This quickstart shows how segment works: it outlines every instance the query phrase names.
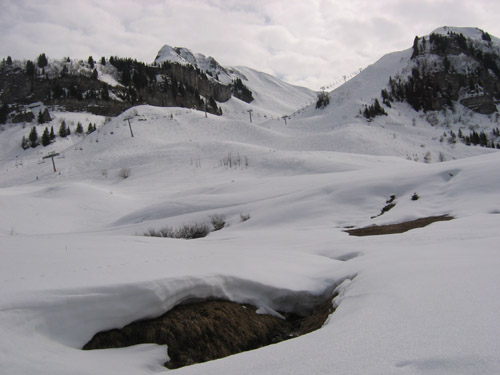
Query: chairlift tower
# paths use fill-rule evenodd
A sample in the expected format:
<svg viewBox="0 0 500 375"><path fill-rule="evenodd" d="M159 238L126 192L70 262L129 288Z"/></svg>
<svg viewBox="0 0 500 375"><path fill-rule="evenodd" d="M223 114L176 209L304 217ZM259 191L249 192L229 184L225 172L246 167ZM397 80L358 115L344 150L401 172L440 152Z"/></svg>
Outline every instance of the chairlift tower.
<svg viewBox="0 0 500 375"><path fill-rule="evenodd" d="M252 115L253 109L250 109L246 111L249 113L250 123L252 123Z"/></svg>
<svg viewBox="0 0 500 375"><path fill-rule="evenodd" d="M130 117L126 117L128 118L124 119L128 121L128 123L131 135L131 137L135 137L134 136L131 125L130 121Z"/></svg>
<svg viewBox="0 0 500 375"><path fill-rule="evenodd" d="M59 153L54 152L50 152L49 154L43 157L43 159L51 158L52 160L52 161L54 172L57 172L55 164L54 157L59 155Z"/></svg>

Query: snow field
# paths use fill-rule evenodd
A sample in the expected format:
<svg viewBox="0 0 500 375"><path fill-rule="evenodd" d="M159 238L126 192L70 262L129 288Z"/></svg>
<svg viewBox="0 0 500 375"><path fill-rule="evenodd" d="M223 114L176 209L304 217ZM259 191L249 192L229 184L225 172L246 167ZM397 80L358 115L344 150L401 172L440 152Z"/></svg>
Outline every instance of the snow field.
<svg viewBox="0 0 500 375"><path fill-rule="evenodd" d="M55 179L41 175L37 183L2 189L2 204L12 215L2 215L2 310L0 324L11 340L2 343L2 360L8 373L31 373L42 368L54 373L102 373L118 371L125 374L158 372L166 358L165 349L152 345L106 351L83 352L78 349L98 330L122 326L134 320L159 315L181 301L211 296L252 303L264 309L301 311L343 281L340 296L334 301L338 308L324 329L292 341L178 371L185 372L238 372L249 368L260 373L298 373L306 369L320 374L335 369L358 374L372 367L388 373L458 373L465 368L493 374L499 366L493 351L497 344L493 313L498 310L496 299L491 298L497 275L498 215L490 213L500 212L498 193L497 153L445 163L425 164L389 157L372 157L334 153L330 171L310 169L306 175L295 162L295 173L269 175L264 169L186 168L173 163L167 172L154 173L157 150L141 137L151 133L138 126L135 139L101 135L111 123L101 126L99 144L88 137L81 143L86 151L118 168L123 142L135 142L127 160L135 171L141 160L143 168L126 178L96 176L97 166L84 159L77 173L63 167L70 154L62 161L62 174ZM134 234L153 228L205 220L212 213L225 214L231 226L200 240L188 241L141 237ZM341 227L387 223L444 213L455 215L458 219L399 235L374 238L350 238ZM373 220L391 194L396 194L396 208ZM321 153L295 153L313 166L324 160ZM273 167L286 166L285 152L276 152ZM251 213L250 221L239 223L240 213ZM27 348L21 354L12 354L11 346ZM20 223L11 234L11 220L16 217ZM44 219L31 218L33 207ZM422 197L417 201L410 201L414 191ZM103 150L96 146L108 143ZM298 364L293 358L303 358Z"/></svg>
<svg viewBox="0 0 500 375"><path fill-rule="evenodd" d="M249 105L234 98L222 105L224 116L218 117L180 108L137 107L109 121L87 114L52 113L55 132L63 118L69 124L96 122L99 131L82 137L74 134L51 145L22 151L18 144L29 128L7 127L0 135L0 367L2 375L55 374L149 374L169 371L161 365L168 359L165 347L149 345L109 350L85 351L79 350L97 331L120 327L134 320L157 316L179 303L198 298L216 297L254 304L263 311L304 311L338 287L337 309L321 330L276 345L175 371L188 374L331 374L497 374L500 368L498 312L500 195L499 152L438 141L443 131L458 130L460 124L430 126L426 119L400 104L370 123L356 116L360 106L379 94L380 86L394 70L404 66L409 51L389 55L332 93L332 104L320 112L306 106L315 96L303 89L290 89L271 77L240 67L257 99ZM211 214L225 214L228 226L201 239L188 241L140 236L147 230L206 221ZM379 225L450 213L455 219L400 234L374 237L351 237L342 230L349 226ZM58 172L54 174L50 161L38 163L51 150L65 155L55 159ZM248 165L224 166L223 159L230 155L248 159ZM481 128L495 126L490 118L466 115ZM375 219L391 196L395 195L395 207ZM433 163L414 162L416 154L421 162L428 151ZM436 163L440 151L451 161ZM280 116L293 113L286 126ZM241 223L240 214L250 214L250 220ZM130 118L134 133L132 139L126 118ZM254 109L252 125L247 109ZM415 192L421 199L410 199Z"/></svg>

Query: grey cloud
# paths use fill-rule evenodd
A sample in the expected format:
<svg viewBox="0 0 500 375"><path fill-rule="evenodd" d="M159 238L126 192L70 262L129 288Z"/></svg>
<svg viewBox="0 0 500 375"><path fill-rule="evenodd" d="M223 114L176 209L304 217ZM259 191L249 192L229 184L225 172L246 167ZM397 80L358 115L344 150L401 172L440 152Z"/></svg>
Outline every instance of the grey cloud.
<svg viewBox="0 0 500 375"><path fill-rule="evenodd" d="M372 63L386 53L410 47L415 35L424 35L443 25L479 26L493 35L500 36L500 27L497 22L500 4L492 0L461 1L457 0L383 0L379 1L353 0L349 1L325 0L296 1L284 0L143 0L59 0L43 1L21 0L2 0L2 12L0 16L0 56L10 55L15 58L34 58L43 51L51 57L71 56L77 58L86 58L89 54L97 57L114 55L131 57L150 63L163 44L182 46L212 56L225 65L244 65L283 77L290 82L317 89Z"/></svg>

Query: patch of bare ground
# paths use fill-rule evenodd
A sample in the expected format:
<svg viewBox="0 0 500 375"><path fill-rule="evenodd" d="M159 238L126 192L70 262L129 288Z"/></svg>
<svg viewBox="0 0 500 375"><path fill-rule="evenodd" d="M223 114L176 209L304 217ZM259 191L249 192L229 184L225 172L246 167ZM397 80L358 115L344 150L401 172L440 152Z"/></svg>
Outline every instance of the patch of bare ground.
<svg viewBox="0 0 500 375"><path fill-rule="evenodd" d="M424 218L420 218L415 220L394 224L384 225L377 226L377 225L361 228L345 230L348 234L355 236L367 236L382 235L402 233L413 229L420 228L424 227L432 223L442 221L448 221L454 219L454 216L444 215L438 216L432 216Z"/></svg>
<svg viewBox="0 0 500 375"><path fill-rule="evenodd" d="M172 369L216 359L279 342L311 332L321 327L333 311L332 296L314 308L311 314L305 317L292 314L282 314L286 319L270 315L257 314L255 306L220 300L209 300L177 306L158 318L134 322L121 329L114 329L98 333L82 348L85 350L123 347L146 343L154 343L168 346L168 355L170 359L164 366Z"/></svg>

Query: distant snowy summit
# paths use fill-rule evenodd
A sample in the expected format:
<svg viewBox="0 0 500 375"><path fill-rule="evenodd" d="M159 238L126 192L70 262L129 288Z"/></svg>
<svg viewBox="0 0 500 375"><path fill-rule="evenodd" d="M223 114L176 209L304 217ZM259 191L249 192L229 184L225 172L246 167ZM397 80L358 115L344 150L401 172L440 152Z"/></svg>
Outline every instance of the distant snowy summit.
<svg viewBox="0 0 500 375"><path fill-rule="evenodd" d="M244 79L241 73L232 68L228 70L220 65L214 58L210 56L208 57L200 53L194 53L189 49L181 47L172 47L168 45L164 45L159 51L154 61L157 66L165 62L181 64L182 65L190 65L201 70L202 72L224 84L230 84L237 78Z"/></svg>
<svg viewBox="0 0 500 375"><path fill-rule="evenodd" d="M496 37L490 35L486 32L476 27L463 27L443 26L433 31L431 34L438 34L447 36L452 34L463 35L467 39L486 40L498 45L500 45L500 39Z"/></svg>
<svg viewBox="0 0 500 375"><path fill-rule="evenodd" d="M470 111L485 115L499 114L500 92L500 40L479 28L469 27L457 27L443 26L424 36L415 36L412 47L407 50L388 54L367 68L357 76L330 94L334 106L330 106L327 112L339 112L338 118L348 121L360 113L370 122L377 116L387 116L388 112L397 103L407 103L417 112L444 111L461 112L466 113ZM357 106L352 101L346 102L345 97L363 98ZM343 113L343 107L350 104L350 113Z"/></svg>

